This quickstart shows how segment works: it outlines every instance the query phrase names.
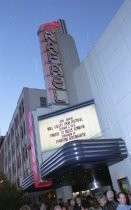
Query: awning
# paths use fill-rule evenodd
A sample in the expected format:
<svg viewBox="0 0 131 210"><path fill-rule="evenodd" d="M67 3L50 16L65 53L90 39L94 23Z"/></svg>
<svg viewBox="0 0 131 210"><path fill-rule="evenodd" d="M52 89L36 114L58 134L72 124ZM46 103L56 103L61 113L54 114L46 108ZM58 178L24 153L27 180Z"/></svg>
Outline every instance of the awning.
<svg viewBox="0 0 131 210"><path fill-rule="evenodd" d="M127 151L126 146L124 140L120 139L98 139L78 140L72 141L65 144L60 148L51 156L45 161L42 163L40 169L42 177L50 177L54 175L58 170L62 170L64 168L72 166L78 164L85 164L90 166L99 163L99 164L104 162L111 165L124 159L127 157Z"/></svg>
<svg viewBox="0 0 131 210"><path fill-rule="evenodd" d="M65 170L67 168L78 165L86 165L86 167L90 167L90 168L97 164L101 164L105 163L109 165L111 165L118 162L123 160L123 159L127 158L127 151L126 146L124 140L120 139L95 139L81 140L77 140L71 141L65 144L60 148L52 155L45 161L41 164L40 169L41 177L47 178L51 178L59 171ZM22 184L22 188L23 190L34 189L35 191L34 182L34 177L33 173L23 180Z"/></svg>

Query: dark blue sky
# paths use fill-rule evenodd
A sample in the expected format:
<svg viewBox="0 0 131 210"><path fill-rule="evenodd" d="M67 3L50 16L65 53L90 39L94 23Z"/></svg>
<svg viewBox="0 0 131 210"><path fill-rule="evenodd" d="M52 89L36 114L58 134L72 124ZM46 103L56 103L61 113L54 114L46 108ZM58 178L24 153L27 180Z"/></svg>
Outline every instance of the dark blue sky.
<svg viewBox="0 0 131 210"><path fill-rule="evenodd" d="M23 87L38 88L45 88L42 67L38 37L37 36L37 30L42 23L50 22L59 19L65 19L69 34L71 34L75 41L81 61L85 58L87 54L101 34L124 1L125 0L1 0L0 3L0 96L1 100L0 105L0 126L1 134L4 135L7 131L19 97Z"/></svg>

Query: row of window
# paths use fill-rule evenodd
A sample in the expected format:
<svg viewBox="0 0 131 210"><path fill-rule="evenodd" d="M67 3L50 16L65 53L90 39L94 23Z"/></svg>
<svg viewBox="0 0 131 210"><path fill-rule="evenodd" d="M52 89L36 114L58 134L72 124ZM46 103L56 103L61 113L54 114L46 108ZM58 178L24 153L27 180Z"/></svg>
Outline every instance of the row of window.
<svg viewBox="0 0 131 210"><path fill-rule="evenodd" d="M27 145L25 145L22 147L22 138L23 140L26 134L26 125L24 121L23 122L24 118L23 118L25 111L23 98L18 109L18 112L15 117L14 122L11 128L9 133L6 137L4 146L3 151L5 155L5 158L3 158L3 163L5 167L4 167L7 172L8 169L8 173L10 180L11 178L11 176L15 175L18 170L22 167L23 167L25 161L27 161L28 157L28 152ZM46 107L47 105L46 98L44 97L40 97L40 107ZM29 172L30 171L26 169L24 172L24 177L28 176ZM21 153L20 155L20 150L18 151L18 148L20 148L21 147ZM17 152L17 150L19 154L18 156ZM14 158L12 157L15 155L16 155ZM13 160L14 159L16 160ZM14 162L11 162L12 161Z"/></svg>
<svg viewBox="0 0 131 210"><path fill-rule="evenodd" d="M17 114L14 121L15 122L14 124L11 128L10 133L9 132L7 139L6 137L5 145L6 143L5 148L5 153L7 149L7 147L8 149L10 144L13 145L12 148L12 154L14 154L15 145L16 143L16 147L17 149L20 144L20 139L23 139L26 134L26 127L25 122L21 122L21 124L19 120L18 114ZM19 115L21 118L24 112L24 105L23 98L19 107ZM40 105L41 107L45 107L46 105L46 98L44 97L40 97Z"/></svg>
<svg viewBox="0 0 131 210"><path fill-rule="evenodd" d="M21 103L18 109L18 112L14 120L14 124L11 129L10 136L11 134L10 138L13 138L14 134L17 129L19 124L21 124L18 122L20 122L24 113L24 105L23 98L21 102Z"/></svg>
<svg viewBox="0 0 131 210"><path fill-rule="evenodd" d="M23 148L22 146L22 151L20 155L19 153L19 157L17 154L17 168L20 168L21 164L21 160L23 163L28 159L28 151L26 143ZM11 161L11 152L9 149L8 155L6 152L5 157L5 167L6 169L7 165L9 165L10 161ZM12 157L14 156L15 152L14 150L14 153L12 153L13 154ZM21 159L22 156L22 161Z"/></svg>
<svg viewBox="0 0 131 210"><path fill-rule="evenodd" d="M26 145L24 145L26 146L22 148L22 152L18 155L17 155L15 160L11 159L11 156L9 152L8 157L5 157L4 161L5 169L6 173L8 170L8 174L10 170L10 177L12 173L12 175L15 175L16 174L16 170L17 171L23 167L25 161L26 162L28 158L28 153ZM11 160L13 161L11 164ZM11 169L8 169L9 168Z"/></svg>
<svg viewBox="0 0 131 210"><path fill-rule="evenodd" d="M11 146L12 152L13 155L15 151L13 150L19 147L20 143L21 140L25 137L26 133L26 128L25 123L24 121L20 128L18 132L18 129L15 133L15 137L14 135L12 139L10 134L9 134L5 141L5 151L6 153L6 149L7 151Z"/></svg>

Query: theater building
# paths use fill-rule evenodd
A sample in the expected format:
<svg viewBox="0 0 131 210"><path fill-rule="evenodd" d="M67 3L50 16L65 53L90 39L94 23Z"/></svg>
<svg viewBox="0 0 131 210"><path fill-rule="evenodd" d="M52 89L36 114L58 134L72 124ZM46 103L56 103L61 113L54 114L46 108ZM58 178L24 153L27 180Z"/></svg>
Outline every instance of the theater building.
<svg viewBox="0 0 131 210"><path fill-rule="evenodd" d="M43 186L43 190L52 189L56 190L57 199L61 198L65 201L72 196L72 192L82 191L90 189L94 190L98 189L105 190L109 187L113 187L117 192L121 190L125 187L128 192L130 190L131 174L130 167L131 163L130 156L131 149L130 138L130 75L131 58L130 49L131 45L130 38L131 31L129 28L131 13L131 2L126 0L121 7L96 44L85 59L80 63L75 44L72 38L68 33L64 21L60 20L41 25L38 32L41 50L45 80L47 86L48 104L48 108L43 110L39 109L29 114L28 119L30 130L30 141L32 145L32 153L34 169L32 175L23 181L23 188L26 189L32 186L39 188Z"/></svg>
<svg viewBox="0 0 131 210"><path fill-rule="evenodd" d="M43 68L47 94L47 106L42 108L36 104L31 106L31 101L29 100L30 107L26 111L26 128L29 147L28 152L30 164L30 170L26 176L23 176L20 184L26 192L34 192L33 196L47 193L49 197L56 194L57 201L62 198L65 201L73 196L74 193L91 190L96 191L105 191L112 187L118 192L121 188L126 187L124 190L130 191L131 173L131 152L130 135L131 131L130 120L131 116L130 107L131 100L130 96L131 88L130 83L131 73L130 69L131 65L131 29L129 28L131 16L131 0L125 0L121 7L93 48L88 54L86 58L81 63L73 38L68 33L64 20L58 20L41 25L38 30ZM14 125L12 121L9 129ZM7 134L7 139L12 137Z"/></svg>

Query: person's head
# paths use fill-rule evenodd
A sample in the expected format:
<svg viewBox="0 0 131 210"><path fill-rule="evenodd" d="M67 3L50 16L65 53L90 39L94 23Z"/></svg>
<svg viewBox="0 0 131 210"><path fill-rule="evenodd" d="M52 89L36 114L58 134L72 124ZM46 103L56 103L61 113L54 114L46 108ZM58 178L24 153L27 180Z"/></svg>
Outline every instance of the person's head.
<svg viewBox="0 0 131 210"><path fill-rule="evenodd" d="M126 197L124 193L120 192L119 192L117 196L117 201L118 199L119 204L121 204L125 205L126 203Z"/></svg>
<svg viewBox="0 0 131 210"><path fill-rule="evenodd" d="M101 207L102 207L107 203L107 199L105 195L103 194L101 194L97 199L98 202Z"/></svg>
<svg viewBox="0 0 131 210"><path fill-rule="evenodd" d="M76 196L75 201L77 205L81 205L81 197L80 196Z"/></svg>
<svg viewBox="0 0 131 210"><path fill-rule="evenodd" d="M54 208L54 210L62 210L62 207L60 205L56 205Z"/></svg>
<svg viewBox="0 0 131 210"><path fill-rule="evenodd" d="M114 192L112 190L108 190L106 193L107 200L109 201L113 201L114 199Z"/></svg>
<svg viewBox="0 0 131 210"><path fill-rule="evenodd" d="M131 204L131 193L128 193L127 197L128 196L129 203Z"/></svg>
<svg viewBox="0 0 131 210"><path fill-rule="evenodd" d="M73 206L75 205L75 203L74 199L71 199L70 201L70 205Z"/></svg>
<svg viewBox="0 0 131 210"><path fill-rule="evenodd" d="M89 206L92 207L93 207L97 209L98 207L99 209L99 204L96 198L97 197L90 197L88 198Z"/></svg>

